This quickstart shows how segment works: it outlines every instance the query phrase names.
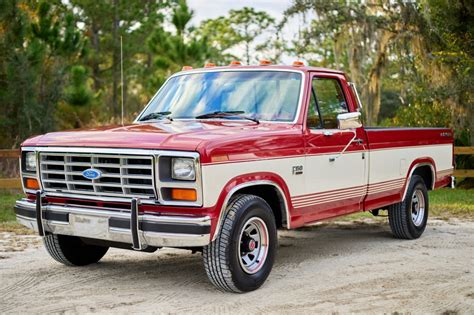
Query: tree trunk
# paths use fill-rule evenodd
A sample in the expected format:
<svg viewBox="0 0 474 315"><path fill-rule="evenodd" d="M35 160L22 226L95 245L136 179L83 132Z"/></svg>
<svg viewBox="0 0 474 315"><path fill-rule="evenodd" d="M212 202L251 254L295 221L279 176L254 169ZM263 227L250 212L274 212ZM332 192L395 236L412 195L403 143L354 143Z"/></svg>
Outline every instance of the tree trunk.
<svg viewBox="0 0 474 315"><path fill-rule="evenodd" d="M92 21L91 40L92 48L93 48L95 52L95 56L92 61L93 82L94 90L96 93L101 89L100 72L99 59L98 61L100 54L100 45L99 28L94 18Z"/></svg>
<svg viewBox="0 0 474 315"><path fill-rule="evenodd" d="M113 19L112 38L113 51L112 62L112 78L113 82L112 95L112 108L113 116L117 118L119 110L118 99L118 89L120 77L120 53L119 38L118 31L119 27L118 4L118 0L114 0L113 3L114 15Z"/></svg>
<svg viewBox="0 0 474 315"><path fill-rule="evenodd" d="M364 78L362 74L361 55L362 55L360 51L361 47L356 43L359 43L357 31L352 28L350 28L351 39L349 45L350 49L349 50L349 65L350 77L351 81L355 83L358 88L359 93L361 93L361 100L363 108L363 112L364 112L367 119L367 103L365 90L365 85Z"/></svg>
<svg viewBox="0 0 474 315"><path fill-rule="evenodd" d="M245 32L244 30L245 36L245 56L247 65L250 65L250 43L251 39L249 35L248 29L248 25L245 25Z"/></svg>
<svg viewBox="0 0 474 315"><path fill-rule="evenodd" d="M384 31L380 38L378 45L377 44L376 58L369 72L368 79L368 84L366 89L367 97L367 125L377 124L380 110L381 102L381 80L384 69L386 64L387 56L387 50L390 40L393 38L394 34L388 31Z"/></svg>

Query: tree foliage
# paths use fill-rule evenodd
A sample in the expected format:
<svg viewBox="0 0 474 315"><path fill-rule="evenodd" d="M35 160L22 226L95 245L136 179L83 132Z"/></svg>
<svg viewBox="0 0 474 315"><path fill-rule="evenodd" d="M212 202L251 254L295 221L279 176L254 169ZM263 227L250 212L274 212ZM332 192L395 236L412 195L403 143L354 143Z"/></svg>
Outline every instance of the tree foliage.
<svg viewBox="0 0 474 315"><path fill-rule="evenodd" d="M247 65L259 58L251 57L258 51L266 48L266 46L257 45L256 40L263 34L268 31L275 25L275 19L265 12L261 11L257 11L253 8L249 7L245 7L239 10L230 10L228 16L210 20L204 21L200 28L200 32L205 36L222 51L242 45L244 51L243 58Z"/></svg>
<svg viewBox="0 0 474 315"><path fill-rule="evenodd" d="M474 107L473 103L474 65L474 4L465 0L376 1L347 1L291 0L282 19L277 21L267 13L250 7L230 11L225 15L198 24L193 22L194 13L184 0L67 0L0 0L0 101L3 109L0 113L1 147L15 147L28 136L60 129L120 122L121 103L125 103L125 119L130 120L141 109L169 75L181 69L185 65L200 67L210 61L221 65L238 58L251 65L263 57L278 63L290 57L303 58L311 65L344 70L358 86L365 108L365 118L368 124L402 126L451 126L460 140L474 144ZM300 21L298 27L287 31L291 20L296 18ZM121 79L121 41L123 41L123 85Z"/></svg>
<svg viewBox="0 0 474 315"><path fill-rule="evenodd" d="M78 31L75 26L74 18L59 1L54 2L3 1L0 4L0 53L2 57L0 61L0 95L3 109L0 114L0 125L2 132L0 143L3 147L16 146L28 136L49 131L54 128L57 105L62 99L62 88L71 65L81 57L83 42Z"/></svg>
<svg viewBox="0 0 474 315"><path fill-rule="evenodd" d="M196 67L201 67L209 60L219 55L219 51L214 47L208 44L208 38L203 34L199 34L194 27L190 27L189 23L193 15L193 11L189 9L185 1L180 1L172 6L172 16L171 23L173 27L172 31L167 31L162 27L156 28L147 41L148 50L154 55L153 61L155 68L152 83L151 92L156 91L156 87L161 85L169 75L181 69L185 65Z"/></svg>
<svg viewBox="0 0 474 315"><path fill-rule="evenodd" d="M424 124L453 127L458 130L468 128L474 142L473 128L474 122L472 86L474 77L473 72L473 63L474 5L465 0L381 1L341 1L297 0L287 9L282 25L290 18L299 15L312 16L310 22L303 26L299 37L294 41L290 51L314 64L346 70L352 80L356 82L361 92L364 105L366 122L370 125L384 124L420 126Z"/></svg>

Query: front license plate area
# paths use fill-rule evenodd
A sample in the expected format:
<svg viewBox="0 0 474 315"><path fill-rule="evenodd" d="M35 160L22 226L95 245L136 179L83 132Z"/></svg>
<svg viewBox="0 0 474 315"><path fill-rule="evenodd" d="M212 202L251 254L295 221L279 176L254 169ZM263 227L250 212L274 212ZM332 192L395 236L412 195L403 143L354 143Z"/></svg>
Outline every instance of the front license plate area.
<svg viewBox="0 0 474 315"><path fill-rule="evenodd" d="M94 238L101 239L106 239L108 235L108 218L92 216L81 215L77 214L70 214L69 218L72 225L74 229L74 235L78 236Z"/></svg>

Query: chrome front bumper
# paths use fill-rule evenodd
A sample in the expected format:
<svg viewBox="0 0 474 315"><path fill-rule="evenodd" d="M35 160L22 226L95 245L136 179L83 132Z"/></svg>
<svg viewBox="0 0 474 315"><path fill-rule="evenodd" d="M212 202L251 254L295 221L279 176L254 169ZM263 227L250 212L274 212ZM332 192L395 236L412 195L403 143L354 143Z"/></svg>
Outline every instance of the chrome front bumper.
<svg viewBox="0 0 474 315"><path fill-rule="evenodd" d="M198 247L208 245L210 241L211 218L207 216L202 217L180 216L167 216L148 214L138 214L138 210L134 210L137 217L133 218L134 211L120 211L52 204L47 204L37 207L37 202L23 199L16 202L15 209L17 221L21 224L42 234L42 230L47 233L61 234L129 244L135 249L144 249L148 246L159 247ZM41 211L37 216L37 209ZM135 221L135 227L132 226Z"/></svg>

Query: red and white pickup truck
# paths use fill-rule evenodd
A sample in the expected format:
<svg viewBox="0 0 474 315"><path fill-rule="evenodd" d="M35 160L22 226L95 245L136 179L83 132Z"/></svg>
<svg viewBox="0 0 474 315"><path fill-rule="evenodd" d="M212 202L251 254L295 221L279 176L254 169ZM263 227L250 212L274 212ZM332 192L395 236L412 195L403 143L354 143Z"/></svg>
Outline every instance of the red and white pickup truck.
<svg viewBox="0 0 474 315"><path fill-rule="evenodd" d="M179 72L169 78L133 124L53 133L31 138L22 144L21 173L26 198L17 201L15 209L19 222L39 232L50 255L59 262L68 265L85 265L98 262L111 246L150 252L162 247L178 247L202 251L206 271L213 284L222 290L240 292L255 290L265 281L275 260L278 228L294 229L317 221L360 211L371 211L376 215L380 209L387 209L391 228L395 237L403 239L419 238L426 226L429 206L427 191L450 185L453 171L453 132L448 128L364 128L360 121L360 102L354 85L348 82L343 72L304 66L297 63L293 66L246 66L210 67Z"/></svg>

